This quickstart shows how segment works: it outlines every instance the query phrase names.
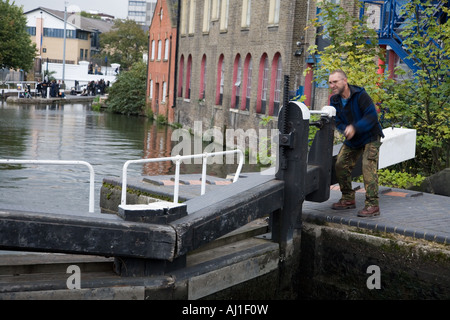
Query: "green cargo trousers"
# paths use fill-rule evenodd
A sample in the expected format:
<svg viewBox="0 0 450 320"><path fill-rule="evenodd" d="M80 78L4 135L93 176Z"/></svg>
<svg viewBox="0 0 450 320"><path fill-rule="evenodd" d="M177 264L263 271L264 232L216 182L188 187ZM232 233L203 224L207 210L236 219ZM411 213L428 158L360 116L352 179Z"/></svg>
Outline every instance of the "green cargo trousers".
<svg viewBox="0 0 450 320"><path fill-rule="evenodd" d="M381 144L379 136L378 140L371 142L360 148L354 149L349 147L344 144L338 154L335 166L336 176L338 182L342 193L342 200L355 200L355 192L352 187L352 178L351 173L356 164L356 162L362 154L362 170L364 185L366 192L365 206L379 206L378 185L378 169L379 151Z"/></svg>

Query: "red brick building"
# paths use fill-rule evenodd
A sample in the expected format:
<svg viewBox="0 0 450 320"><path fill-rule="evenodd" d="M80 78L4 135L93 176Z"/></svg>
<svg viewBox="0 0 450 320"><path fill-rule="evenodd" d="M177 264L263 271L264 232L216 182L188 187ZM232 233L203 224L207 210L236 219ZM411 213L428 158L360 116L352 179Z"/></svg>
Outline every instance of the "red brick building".
<svg viewBox="0 0 450 320"><path fill-rule="evenodd" d="M176 62L177 22L178 0L158 0L156 6L149 32L149 51L148 70L147 93L147 102L148 106L152 111L155 117L162 114L170 123L174 123L174 89Z"/></svg>

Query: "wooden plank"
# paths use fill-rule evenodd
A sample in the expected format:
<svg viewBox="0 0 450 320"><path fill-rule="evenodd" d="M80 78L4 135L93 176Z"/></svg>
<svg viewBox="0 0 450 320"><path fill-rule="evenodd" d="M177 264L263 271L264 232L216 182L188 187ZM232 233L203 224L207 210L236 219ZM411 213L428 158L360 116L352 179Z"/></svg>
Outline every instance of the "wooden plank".
<svg viewBox="0 0 450 320"><path fill-rule="evenodd" d="M183 255L244 225L258 218L268 215L279 208L282 203L284 187L284 182L271 178L258 185L253 185L246 183L239 184L239 181L232 185L225 186L220 194L214 193L204 195L201 200L202 203L192 207L198 208L195 212L190 211L188 216L171 223L178 235L176 256ZM193 199L187 202L188 210L191 204L197 199Z"/></svg>
<svg viewBox="0 0 450 320"><path fill-rule="evenodd" d="M174 258L176 234L174 230L169 226L87 217L12 211L0 211L0 248L15 250L69 253L105 256L118 256L170 260Z"/></svg>

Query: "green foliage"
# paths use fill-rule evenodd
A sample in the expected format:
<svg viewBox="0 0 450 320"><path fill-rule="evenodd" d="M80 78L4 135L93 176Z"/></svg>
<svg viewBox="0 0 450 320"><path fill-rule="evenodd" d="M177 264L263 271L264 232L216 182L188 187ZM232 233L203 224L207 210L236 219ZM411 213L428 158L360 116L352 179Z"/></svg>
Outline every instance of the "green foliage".
<svg viewBox="0 0 450 320"><path fill-rule="evenodd" d="M164 124L164 125L168 123L168 119L163 115L162 114L158 114L156 120L157 123L160 124Z"/></svg>
<svg viewBox="0 0 450 320"><path fill-rule="evenodd" d="M146 64L142 62L138 62L131 67L129 71L122 72L118 77L116 82L110 88L107 103L109 111L130 115L143 115L146 105L145 96L146 98L146 90L147 68Z"/></svg>
<svg viewBox="0 0 450 320"><path fill-rule="evenodd" d="M257 155L257 160L260 165L265 166L269 166L275 163L276 163L275 153L272 153L272 147L271 138L269 137L261 137L259 141L259 151ZM259 123L261 127L268 127L270 122L273 120L273 116L266 116L262 117Z"/></svg>
<svg viewBox="0 0 450 320"><path fill-rule="evenodd" d="M56 80L56 77L55 79L54 75L56 72L57 71L52 71L44 70L44 78L47 77L48 79L48 81Z"/></svg>
<svg viewBox="0 0 450 320"><path fill-rule="evenodd" d="M23 14L22 8L17 6L12 2L0 0L0 67L3 68L22 69L26 71L30 70L33 66L33 63L36 51L36 46L32 43L29 35L26 31L26 18Z"/></svg>
<svg viewBox="0 0 450 320"><path fill-rule="evenodd" d="M314 77L317 82L328 81L328 77L330 72L337 69L342 69L347 75L349 84L357 85L365 88L375 102L383 101L386 97L386 93L383 89L384 83L388 83L391 81L387 74L382 75L378 74L379 66L375 57L379 56L382 60L385 55L378 45L378 39L375 30L369 28L365 22L354 16L345 9L337 4L325 1L316 4L320 9L320 13L312 20L307 28L314 27L321 31L317 34L323 36L330 40L330 45L324 48L324 50L319 52L317 46L313 45L308 48L309 53L314 56L320 54L320 60L314 65ZM305 74L310 71L306 69Z"/></svg>
<svg viewBox="0 0 450 320"><path fill-rule="evenodd" d="M141 60L144 53L148 51L148 33L143 30L141 26L137 24L134 20L115 20L114 26L110 32L103 33L100 38L100 43L101 51L98 56L103 57L107 56L109 61L113 61L120 64L122 70L127 69L135 63Z"/></svg>
<svg viewBox="0 0 450 320"><path fill-rule="evenodd" d="M97 96L94 99L91 107L93 108L91 109L98 112L101 111L101 107L100 98L101 97Z"/></svg>
<svg viewBox="0 0 450 320"><path fill-rule="evenodd" d="M384 103L387 110L386 118L392 123L398 123L406 127L417 129L417 139L416 158L405 165L413 172L430 175L439 171L450 165L450 118L450 62L449 58L450 50L450 20L438 22L434 15L436 8L428 1L413 0L407 3L403 12L407 17L405 21L401 35L404 39L404 44L411 53L410 58L414 59L419 69L412 77L403 79L387 89L390 96ZM445 4L441 7L449 15L449 10Z"/></svg>
<svg viewBox="0 0 450 320"><path fill-rule="evenodd" d="M383 186L395 188L405 189L409 189L413 187L418 186L424 181L425 177L419 174L415 175L405 172L386 169L378 170L378 183ZM362 176L361 176L354 180L362 182Z"/></svg>
<svg viewBox="0 0 450 320"><path fill-rule="evenodd" d="M268 125L273 119L273 117L271 116L263 116L261 119L259 124L264 127L268 126Z"/></svg>
<svg viewBox="0 0 450 320"><path fill-rule="evenodd" d="M436 19L436 5L430 1L414 0L407 2L401 15L405 15L401 35L404 40L403 44L410 53L409 58L415 60L419 69L412 77L393 82L386 71L382 76L378 74L377 56L385 57L378 47L378 40L374 31L369 29L365 22L353 17L343 8L328 2L317 3L321 11L309 27L316 27L329 37L330 45L319 52L315 44L307 50L313 55L320 55L320 60L315 66L314 72L316 81L327 81L330 70L341 69L347 73L349 83L364 87L385 116L383 126L400 124L405 127L417 129L416 158L395 166L399 170L414 174L430 175L450 166L450 79L449 75L450 67L449 51L450 37L450 19ZM440 9L449 16L448 0L443 0ZM402 69L396 69L396 75L402 75Z"/></svg>
<svg viewBox="0 0 450 320"><path fill-rule="evenodd" d="M101 17L97 14L92 14L85 11L81 11L80 14L80 16L93 19L101 20Z"/></svg>

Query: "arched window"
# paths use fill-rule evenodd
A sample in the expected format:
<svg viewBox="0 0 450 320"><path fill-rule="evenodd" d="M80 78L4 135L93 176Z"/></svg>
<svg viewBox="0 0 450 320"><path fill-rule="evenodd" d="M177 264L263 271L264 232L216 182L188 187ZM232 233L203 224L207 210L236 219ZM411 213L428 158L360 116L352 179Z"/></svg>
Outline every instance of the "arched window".
<svg viewBox="0 0 450 320"><path fill-rule="evenodd" d="M276 53L274 57L272 64L271 79L271 94L269 110L269 116L278 116L278 114L281 102L282 94L281 95L282 89L282 59L280 53Z"/></svg>
<svg viewBox="0 0 450 320"><path fill-rule="evenodd" d="M200 83L200 87L199 98L200 100L205 99L206 81L207 70L206 69L206 64L207 60L206 55L203 55L202 61L201 64Z"/></svg>
<svg viewBox="0 0 450 320"><path fill-rule="evenodd" d="M232 92L231 108L239 108L240 103L241 89L242 73L241 58L239 54L237 54L234 63L233 85Z"/></svg>
<svg viewBox="0 0 450 320"><path fill-rule="evenodd" d="M218 105L222 105L223 98L224 80L224 56L222 53L219 58L217 70L217 76L216 91L216 95L215 104Z"/></svg>
<svg viewBox="0 0 450 320"><path fill-rule="evenodd" d="M251 91L252 83L252 58L250 54L248 54L244 62L244 66L243 85L243 90L242 94L243 96L242 101L242 105L241 109L244 110L249 110L250 106Z"/></svg>
<svg viewBox="0 0 450 320"><path fill-rule="evenodd" d="M185 97L186 99L190 99L191 89L191 84L192 66L192 56L190 55L189 54L188 58L186 76L186 86Z"/></svg>
<svg viewBox="0 0 450 320"><path fill-rule="evenodd" d="M258 83L258 88L256 108L257 113L265 114L266 110L267 100L268 95L269 73L269 61L268 57L265 52L261 58L259 66Z"/></svg>
<svg viewBox="0 0 450 320"><path fill-rule="evenodd" d="M183 95L183 90L184 72L184 55L181 55L180 60L179 66L178 91L178 97L182 97Z"/></svg>

